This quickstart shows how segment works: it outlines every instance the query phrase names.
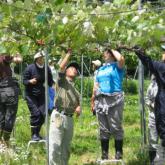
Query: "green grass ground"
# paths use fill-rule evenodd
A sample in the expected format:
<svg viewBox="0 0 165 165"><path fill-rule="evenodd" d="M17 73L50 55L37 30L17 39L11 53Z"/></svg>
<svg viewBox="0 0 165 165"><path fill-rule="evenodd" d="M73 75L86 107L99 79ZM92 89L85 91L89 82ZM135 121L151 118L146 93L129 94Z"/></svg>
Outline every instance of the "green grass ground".
<svg viewBox="0 0 165 165"><path fill-rule="evenodd" d="M19 108L16 122L15 131L15 138L12 138L12 143L15 144L14 147L16 153L15 155L5 154L1 154L0 159L0 165L46 165L46 150L43 144L33 144L27 152L27 144L30 138L29 114L26 103L23 99L20 99L19 104ZM89 101L87 101L84 103L82 116L79 119L75 117L75 127L74 136L71 149L72 151L70 160L69 165L93 165L100 156L100 144L98 140L97 122L96 117L91 114L89 106ZM127 165L145 165L149 164L147 158L147 154L142 152L141 147L141 142L140 119L140 114L138 108L139 108L138 99L138 95L126 95L125 98L124 121L125 138L124 141L124 160ZM111 139L110 144L110 157L113 158L114 156L114 141L115 140ZM42 132L43 136L45 134L45 130L43 128Z"/></svg>

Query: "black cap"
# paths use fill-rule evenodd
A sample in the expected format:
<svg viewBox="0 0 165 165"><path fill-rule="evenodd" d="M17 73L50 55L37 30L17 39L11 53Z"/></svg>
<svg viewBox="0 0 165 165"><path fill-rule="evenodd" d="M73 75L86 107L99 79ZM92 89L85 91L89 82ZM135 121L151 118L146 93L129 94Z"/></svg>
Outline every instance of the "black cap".
<svg viewBox="0 0 165 165"><path fill-rule="evenodd" d="M76 62L71 62L71 63L67 65L66 69L70 67L72 67L76 68L76 69L78 72L79 74L81 71L79 64Z"/></svg>

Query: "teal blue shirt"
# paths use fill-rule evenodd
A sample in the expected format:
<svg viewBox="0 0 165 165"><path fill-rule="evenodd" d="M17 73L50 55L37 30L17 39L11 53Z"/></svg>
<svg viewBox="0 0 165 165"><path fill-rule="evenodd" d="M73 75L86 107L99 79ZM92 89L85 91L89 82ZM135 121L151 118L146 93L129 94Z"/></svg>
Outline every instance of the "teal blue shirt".
<svg viewBox="0 0 165 165"><path fill-rule="evenodd" d="M99 68L96 76L96 81L99 85L99 88L100 92L104 93L108 93L109 95L109 93L120 92L122 91L122 85L124 74L124 69L119 68L117 62L112 62L114 63L108 63Z"/></svg>

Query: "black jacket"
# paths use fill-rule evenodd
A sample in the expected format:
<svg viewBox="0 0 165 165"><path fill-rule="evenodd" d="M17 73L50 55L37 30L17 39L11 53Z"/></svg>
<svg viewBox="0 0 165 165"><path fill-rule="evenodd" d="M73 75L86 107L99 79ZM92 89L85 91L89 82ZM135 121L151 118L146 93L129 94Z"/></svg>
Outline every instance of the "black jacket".
<svg viewBox="0 0 165 165"><path fill-rule="evenodd" d="M45 67L41 68L40 68L34 63L35 64L31 64L28 66L27 67L24 72L23 79L23 84L25 85L25 89L26 95L31 95L38 96L43 95L41 96L45 95L45 89L44 85L45 81ZM54 82L53 80L51 71L49 67L48 68L48 85L51 86L52 86ZM36 78L37 79L37 83L34 85L30 84L29 81L29 80L33 78Z"/></svg>

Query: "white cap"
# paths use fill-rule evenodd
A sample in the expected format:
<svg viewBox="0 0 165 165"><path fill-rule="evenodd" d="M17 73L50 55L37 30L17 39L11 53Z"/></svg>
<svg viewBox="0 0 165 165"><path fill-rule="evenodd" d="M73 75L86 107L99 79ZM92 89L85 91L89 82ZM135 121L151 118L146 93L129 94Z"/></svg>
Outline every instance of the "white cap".
<svg viewBox="0 0 165 165"><path fill-rule="evenodd" d="M161 44L162 49L165 50L165 44L163 44L162 46Z"/></svg>
<svg viewBox="0 0 165 165"><path fill-rule="evenodd" d="M44 57L44 52L42 51L38 52L34 55L34 60L35 60L40 57Z"/></svg>
<svg viewBox="0 0 165 165"><path fill-rule="evenodd" d="M96 60L91 62L93 63L93 64L98 67L101 66L101 61L100 60Z"/></svg>

